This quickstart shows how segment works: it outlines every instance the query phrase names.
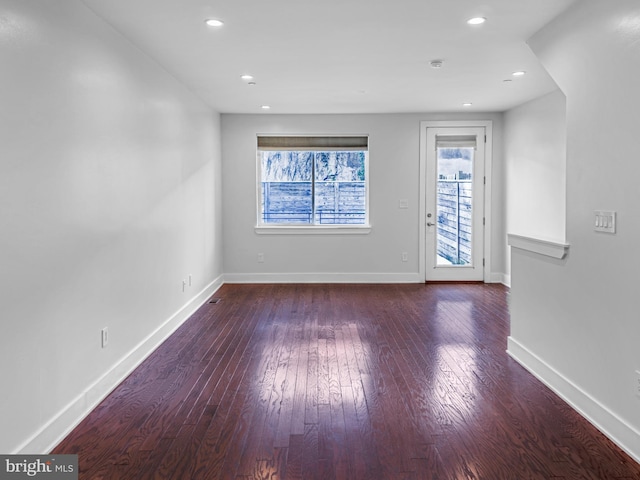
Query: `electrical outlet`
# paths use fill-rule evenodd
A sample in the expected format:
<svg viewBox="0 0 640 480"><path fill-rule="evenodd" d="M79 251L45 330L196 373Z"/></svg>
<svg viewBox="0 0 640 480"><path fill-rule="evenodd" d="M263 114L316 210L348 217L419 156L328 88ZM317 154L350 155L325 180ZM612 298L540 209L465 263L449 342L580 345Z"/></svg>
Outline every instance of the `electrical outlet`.
<svg viewBox="0 0 640 480"><path fill-rule="evenodd" d="M188 284L191 288L192 284L192 274L189 274L188 279Z"/></svg>
<svg viewBox="0 0 640 480"><path fill-rule="evenodd" d="M408 260L408 253L406 252L402 252L401 254L401 258L402 262L407 262Z"/></svg>
<svg viewBox="0 0 640 480"><path fill-rule="evenodd" d="M101 344L102 348L106 348L107 347L109 338L108 337L108 328L106 327L101 330Z"/></svg>
<svg viewBox="0 0 640 480"><path fill-rule="evenodd" d="M184 279L182 282L182 292L184 293L186 289L187 283L186 279L185 281Z"/></svg>
<svg viewBox="0 0 640 480"><path fill-rule="evenodd" d="M264 263L264 253L258 253L257 256L257 262L260 263Z"/></svg>

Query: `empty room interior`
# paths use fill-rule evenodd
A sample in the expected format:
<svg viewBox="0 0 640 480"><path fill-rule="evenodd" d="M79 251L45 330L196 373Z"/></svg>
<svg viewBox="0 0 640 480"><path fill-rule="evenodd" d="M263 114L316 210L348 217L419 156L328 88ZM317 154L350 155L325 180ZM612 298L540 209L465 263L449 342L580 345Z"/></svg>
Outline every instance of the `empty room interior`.
<svg viewBox="0 0 640 480"><path fill-rule="evenodd" d="M286 478L407 479L640 478L640 321L632 250L640 239L640 161L640 4L635 0L427 0L223 1L189 0L0 0L0 260L3 333L0 337L0 454L78 454L80 478Z"/></svg>

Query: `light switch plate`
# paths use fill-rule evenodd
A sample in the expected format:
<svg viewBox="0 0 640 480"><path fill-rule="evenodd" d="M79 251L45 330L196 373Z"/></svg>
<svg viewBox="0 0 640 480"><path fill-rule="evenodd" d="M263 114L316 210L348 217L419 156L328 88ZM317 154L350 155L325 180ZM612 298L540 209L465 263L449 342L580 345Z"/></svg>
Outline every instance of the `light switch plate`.
<svg viewBox="0 0 640 480"><path fill-rule="evenodd" d="M610 233L616 233L616 213L617 212L613 211L595 210L594 226L594 230L599 232Z"/></svg>

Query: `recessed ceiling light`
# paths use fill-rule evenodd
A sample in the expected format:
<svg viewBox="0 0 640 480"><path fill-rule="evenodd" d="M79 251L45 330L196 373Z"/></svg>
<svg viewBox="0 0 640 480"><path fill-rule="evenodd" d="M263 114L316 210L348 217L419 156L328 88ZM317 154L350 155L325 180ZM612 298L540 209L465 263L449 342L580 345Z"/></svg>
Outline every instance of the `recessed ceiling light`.
<svg viewBox="0 0 640 480"><path fill-rule="evenodd" d="M504 79L503 82L508 83L514 81L511 79Z"/></svg>
<svg viewBox="0 0 640 480"><path fill-rule="evenodd" d="M209 19L205 21L206 24L211 27L220 27L224 25L224 22L220 21L222 20L214 19Z"/></svg>
<svg viewBox="0 0 640 480"><path fill-rule="evenodd" d="M465 107L469 107L472 106L472 103L470 102L465 102L467 103L463 103L464 108Z"/></svg>
<svg viewBox="0 0 640 480"><path fill-rule="evenodd" d="M526 72L524 71L517 71L512 73L513 76L522 76L526 74Z"/></svg>
<svg viewBox="0 0 640 480"><path fill-rule="evenodd" d="M260 107L264 110L267 110L271 108L269 105L263 105Z"/></svg>
<svg viewBox="0 0 640 480"><path fill-rule="evenodd" d="M246 84L250 86L255 86L256 84L256 82L251 81Z"/></svg>
<svg viewBox="0 0 640 480"><path fill-rule="evenodd" d="M435 69L438 69L442 67L443 65L443 61L441 60L434 60L430 62L430 66Z"/></svg>
<svg viewBox="0 0 640 480"><path fill-rule="evenodd" d="M252 80L254 77L251 75L245 74L241 76L241 79L246 80Z"/></svg>
<svg viewBox="0 0 640 480"><path fill-rule="evenodd" d="M475 17L468 20L467 23L471 25L479 25L485 23L487 19L484 17Z"/></svg>

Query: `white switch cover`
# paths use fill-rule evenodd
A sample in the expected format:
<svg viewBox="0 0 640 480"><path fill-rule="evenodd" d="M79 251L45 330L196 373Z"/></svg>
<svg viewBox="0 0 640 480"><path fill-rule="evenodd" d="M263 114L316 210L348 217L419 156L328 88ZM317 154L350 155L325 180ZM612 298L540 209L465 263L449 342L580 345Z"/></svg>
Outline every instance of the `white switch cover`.
<svg viewBox="0 0 640 480"><path fill-rule="evenodd" d="M609 233L616 233L616 211L604 211L600 210L595 212L594 227L595 231Z"/></svg>
<svg viewBox="0 0 640 480"><path fill-rule="evenodd" d="M108 328L106 327L101 330L101 344L102 348L106 348L108 344Z"/></svg>
<svg viewBox="0 0 640 480"><path fill-rule="evenodd" d="M401 209L408 209L408 199L400 199L398 202L398 208Z"/></svg>

